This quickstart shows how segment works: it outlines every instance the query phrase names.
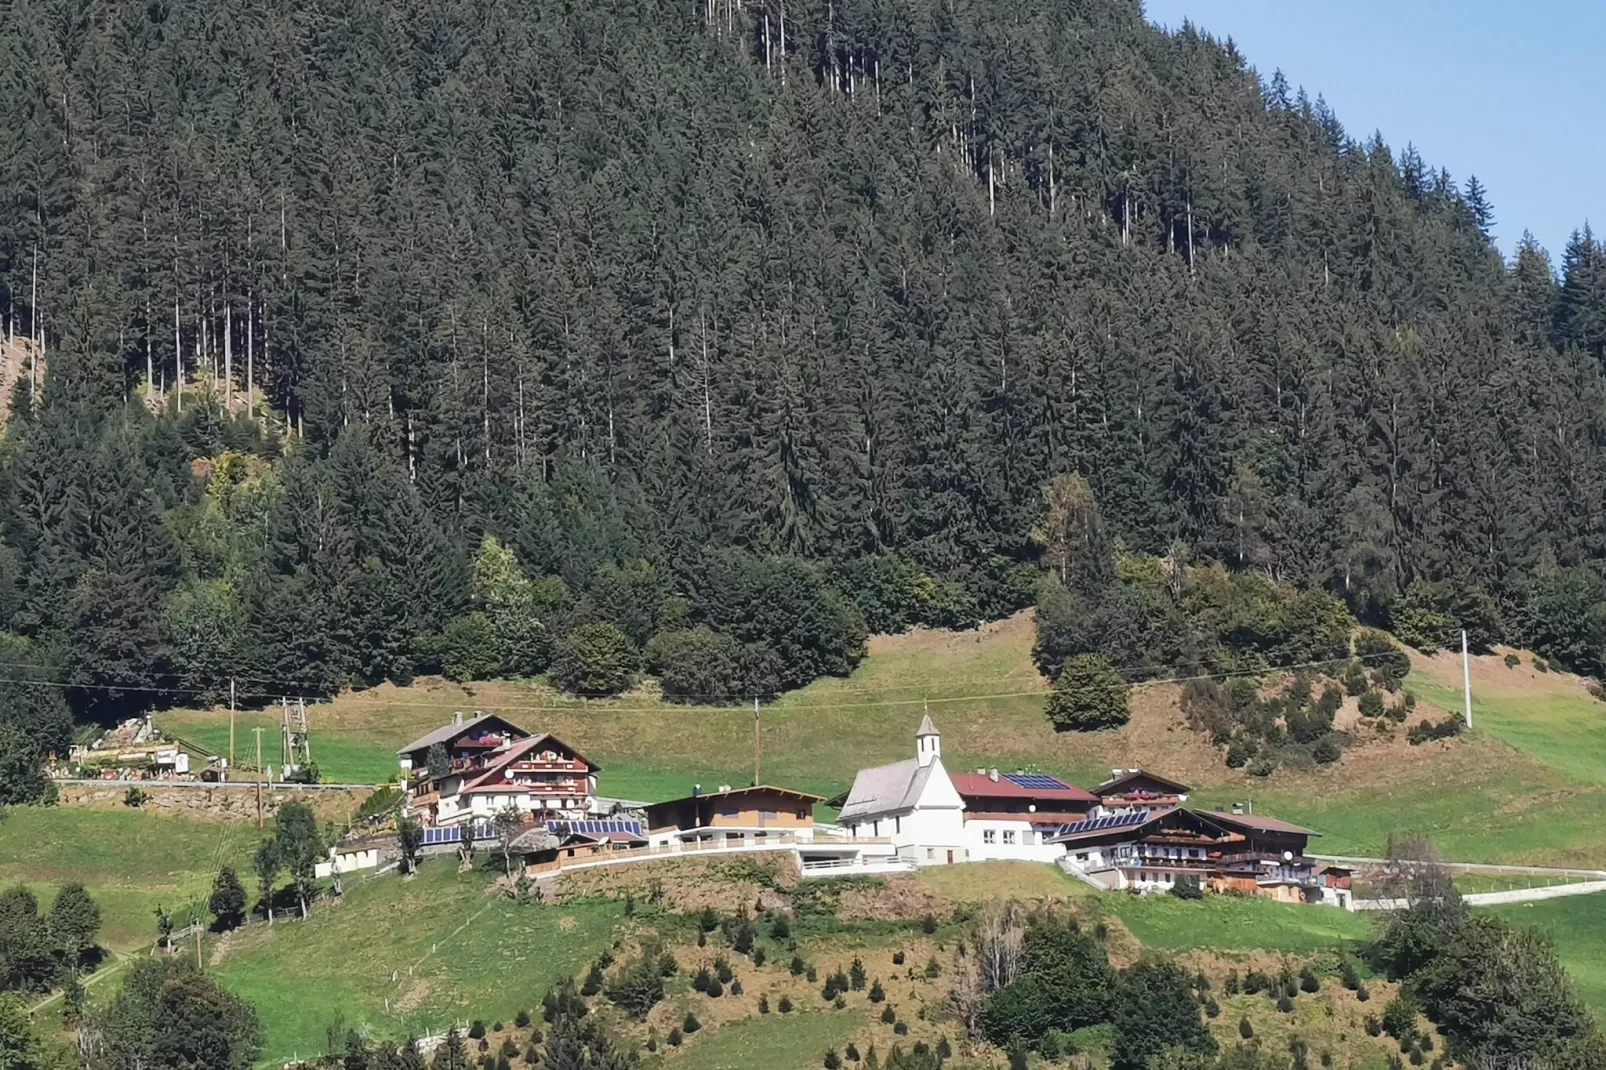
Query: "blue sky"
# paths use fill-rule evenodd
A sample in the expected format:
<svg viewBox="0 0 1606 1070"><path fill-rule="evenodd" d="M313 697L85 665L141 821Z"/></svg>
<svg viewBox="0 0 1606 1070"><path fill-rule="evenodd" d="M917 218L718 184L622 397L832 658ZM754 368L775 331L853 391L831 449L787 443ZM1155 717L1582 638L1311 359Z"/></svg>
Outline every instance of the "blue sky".
<svg viewBox="0 0 1606 1070"><path fill-rule="evenodd" d="M1143 0L1151 21L1174 28L1189 20L1218 38L1230 37L1265 80L1280 66L1291 85L1324 95L1352 137L1364 138L1379 129L1395 153L1412 141L1431 167L1447 167L1458 184L1474 173L1487 188L1496 214L1495 236L1509 254L1525 228L1532 231L1558 264L1569 233L1589 219L1598 233L1606 226L1606 122L1597 73L1606 36L1606 4L1596 0L1348 0L1322 4L1307 0Z"/></svg>

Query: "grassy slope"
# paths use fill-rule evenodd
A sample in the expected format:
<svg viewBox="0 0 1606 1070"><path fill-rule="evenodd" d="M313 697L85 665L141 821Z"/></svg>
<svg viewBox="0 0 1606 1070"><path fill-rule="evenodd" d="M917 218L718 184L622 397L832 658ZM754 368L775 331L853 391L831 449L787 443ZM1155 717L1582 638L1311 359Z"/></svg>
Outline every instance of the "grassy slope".
<svg viewBox="0 0 1606 1070"><path fill-rule="evenodd" d="M69 881L82 881L102 910L102 942L113 950L124 951L149 945L155 938L154 911L159 904L185 921L206 897L217 865L232 864L249 885L249 859L256 842L256 829L245 823L210 823L177 816L70 808L17 807L6 812L0 831L0 884L27 883L47 906L56 886Z"/></svg>
<svg viewBox="0 0 1606 1070"><path fill-rule="evenodd" d="M372 1028L378 1035L420 1034L474 1018L511 1020L518 1011L535 1005L552 981L580 970L610 944L623 908L609 902L519 906L504 897L489 895L484 874L459 874L449 861L424 864L415 880L386 877L349 891L344 903L326 907L306 922L253 928L231 938L217 970L225 985L255 1003L268 1035L262 1061L278 1062L322 1051L325 1027L339 1014L349 1026Z"/></svg>
<svg viewBox="0 0 1606 1070"><path fill-rule="evenodd" d="M1102 901L1146 948L1181 951L1194 949L1311 952L1358 944L1370 934L1370 923L1366 918L1334 909L1293 906L1263 900L1218 896L1188 902L1168 896L1135 897L1128 895L1110 895Z"/></svg>

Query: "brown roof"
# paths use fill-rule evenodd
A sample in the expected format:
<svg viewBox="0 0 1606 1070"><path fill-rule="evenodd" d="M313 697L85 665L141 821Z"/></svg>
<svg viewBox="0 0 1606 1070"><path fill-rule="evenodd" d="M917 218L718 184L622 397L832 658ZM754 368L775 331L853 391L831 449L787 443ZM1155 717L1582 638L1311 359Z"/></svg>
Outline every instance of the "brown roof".
<svg viewBox="0 0 1606 1070"><path fill-rule="evenodd" d="M1214 810L1199 810L1194 812L1215 821L1248 829L1261 831L1282 832L1312 836L1321 836L1320 832L1276 819L1257 815L1240 815Z"/></svg>
<svg viewBox="0 0 1606 1070"><path fill-rule="evenodd" d="M473 728L480 726L489 721L495 721L526 736L529 734L523 729L497 714L480 714L466 721L449 723L428 733L398 750L397 754L408 754L428 747L435 743L442 743Z"/></svg>
<svg viewBox="0 0 1606 1070"><path fill-rule="evenodd" d="M824 797L810 793L771 785L756 785L710 792L703 792L693 795L647 804L652 808L663 807L696 800L730 798L750 793L767 792L790 796L813 805L824 801Z"/></svg>
<svg viewBox="0 0 1606 1070"><path fill-rule="evenodd" d="M1092 792L1097 795L1113 794L1126 784L1140 778L1148 779L1163 787L1169 788L1179 795L1191 792L1191 786L1144 769L1140 769L1111 779L1093 788Z"/></svg>
<svg viewBox="0 0 1606 1070"><path fill-rule="evenodd" d="M486 785L489 779L513 761L517 760L544 743L552 743L570 752L588 767L590 773L600 772L601 768L576 749L549 733L541 734L517 741L501 752L493 752L493 759L473 782L466 784L460 789L461 793L469 793L486 786L495 787L499 785Z"/></svg>

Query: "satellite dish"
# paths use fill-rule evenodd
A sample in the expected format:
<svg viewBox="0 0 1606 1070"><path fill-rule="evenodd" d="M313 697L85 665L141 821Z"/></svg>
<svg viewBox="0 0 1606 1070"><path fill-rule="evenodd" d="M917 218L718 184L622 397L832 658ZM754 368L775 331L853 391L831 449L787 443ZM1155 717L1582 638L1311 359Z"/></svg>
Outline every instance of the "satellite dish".
<svg viewBox="0 0 1606 1070"><path fill-rule="evenodd" d="M1286 862L1292 862L1294 856L1292 852L1285 850L1283 853L1283 860Z"/></svg>
<svg viewBox="0 0 1606 1070"><path fill-rule="evenodd" d="M508 780L514 779L514 771L510 768L505 770L504 771L504 778Z"/></svg>
<svg viewBox="0 0 1606 1070"><path fill-rule="evenodd" d="M1035 804L1029 804L1028 811L1034 813L1036 812L1036 808Z"/></svg>

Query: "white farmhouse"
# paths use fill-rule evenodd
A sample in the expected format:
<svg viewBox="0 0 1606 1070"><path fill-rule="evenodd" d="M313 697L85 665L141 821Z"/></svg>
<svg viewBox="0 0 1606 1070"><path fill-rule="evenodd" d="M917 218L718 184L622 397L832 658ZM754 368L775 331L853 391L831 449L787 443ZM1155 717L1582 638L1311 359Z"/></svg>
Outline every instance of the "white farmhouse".
<svg viewBox="0 0 1606 1070"><path fill-rule="evenodd" d="M916 733L916 757L858 772L837 820L852 836L889 836L899 857L923 865L950 864L972 860L964 817L964 802L941 761L941 738L927 714Z"/></svg>

